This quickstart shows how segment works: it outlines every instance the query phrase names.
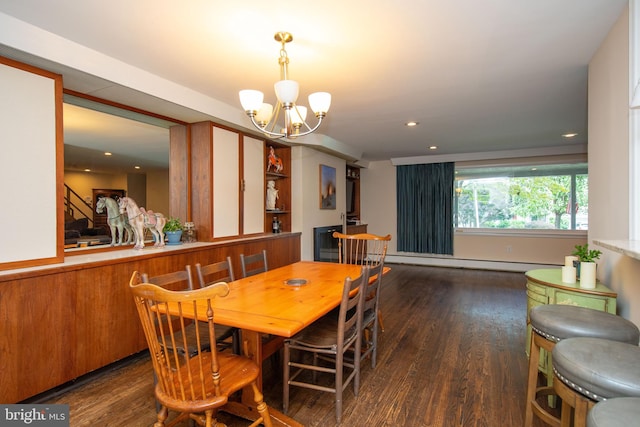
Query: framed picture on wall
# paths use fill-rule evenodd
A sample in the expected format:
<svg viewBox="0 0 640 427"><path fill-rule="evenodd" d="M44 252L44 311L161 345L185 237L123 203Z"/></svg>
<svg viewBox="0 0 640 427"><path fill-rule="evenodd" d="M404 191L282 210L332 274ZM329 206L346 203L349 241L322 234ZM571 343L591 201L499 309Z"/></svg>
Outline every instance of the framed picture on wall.
<svg viewBox="0 0 640 427"><path fill-rule="evenodd" d="M320 165L320 188L319 192L320 200L320 209L336 209L336 169L332 167L324 165Z"/></svg>

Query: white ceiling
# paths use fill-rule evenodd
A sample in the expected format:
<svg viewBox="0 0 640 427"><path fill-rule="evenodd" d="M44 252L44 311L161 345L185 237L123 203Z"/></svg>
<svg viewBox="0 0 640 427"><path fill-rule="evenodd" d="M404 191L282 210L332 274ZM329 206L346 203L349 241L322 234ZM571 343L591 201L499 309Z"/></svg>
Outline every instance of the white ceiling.
<svg viewBox="0 0 640 427"><path fill-rule="evenodd" d="M59 37L105 55L115 64L121 62L174 84L162 88L168 93L193 91L212 100L210 106L162 101L151 91L127 89L127 76L113 73L94 78L83 72L16 52L22 42L0 27L1 54L45 65L63 74L66 87L187 121L217 118L234 125L249 126L238 102L238 90L248 88L262 89L267 100L274 100L272 85L279 78L277 60L280 46L272 39L276 31L291 31L295 40L288 45L290 77L300 82L302 105L311 91L331 91L333 98L329 114L319 131L333 147L343 147L347 158L368 161L411 156L580 146L587 142L587 74L589 61L625 7L628 0L459 0L351 1L327 0L320 2L246 0L241 2L206 0L135 0L89 1L3 0L0 4L0 18L14 17L54 34L43 34L39 52L60 58L64 52L53 52ZM421 123L413 129L403 125L409 119ZM561 137L567 132L579 133L572 141ZM70 57L66 64L79 61Z"/></svg>

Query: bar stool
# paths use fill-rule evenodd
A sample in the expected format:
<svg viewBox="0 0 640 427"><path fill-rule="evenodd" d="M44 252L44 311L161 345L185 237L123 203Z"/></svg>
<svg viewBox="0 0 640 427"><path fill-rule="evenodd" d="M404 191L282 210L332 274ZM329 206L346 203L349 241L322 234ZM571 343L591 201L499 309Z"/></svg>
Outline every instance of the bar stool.
<svg viewBox="0 0 640 427"><path fill-rule="evenodd" d="M640 398L630 397L615 398L597 403L589 412L587 418L587 427L630 427L637 424L640 419Z"/></svg>
<svg viewBox="0 0 640 427"><path fill-rule="evenodd" d="M640 349L637 345L597 338L576 337L578 338L568 338L557 343L552 352L554 379L553 387L557 394L562 399L561 420L561 426L570 426L573 417L573 427L585 427L588 412L597 402L619 397L640 397Z"/></svg>
<svg viewBox="0 0 640 427"><path fill-rule="evenodd" d="M640 331L633 323L619 316L593 309L575 306L550 304L532 307L529 314L532 329L528 376L526 406L524 427L532 427L534 414L547 424L556 427L560 426L560 420L545 409L537 402L536 397L555 394L552 386L553 378L547 378L547 387L538 387L537 383L539 370L538 365L541 348L551 353L557 343L564 339L572 337L592 337L603 338L637 345L640 338Z"/></svg>

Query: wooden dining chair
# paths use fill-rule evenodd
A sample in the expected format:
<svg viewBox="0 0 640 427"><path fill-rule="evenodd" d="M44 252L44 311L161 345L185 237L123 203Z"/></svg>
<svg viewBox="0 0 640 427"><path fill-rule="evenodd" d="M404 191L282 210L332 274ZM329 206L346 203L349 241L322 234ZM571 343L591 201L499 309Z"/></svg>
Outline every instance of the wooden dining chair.
<svg viewBox="0 0 640 427"><path fill-rule="evenodd" d="M149 348L153 369L156 376L155 395L162 407L157 415L156 427L164 426L170 410L181 413L168 425L174 425L190 418L200 425L212 426L218 425L216 419L218 410L223 410L231 395L246 387L251 387L259 417L251 426L263 424L268 427L272 425L269 411L257 384L260 368L249 358L227 352L218 352L215 345L208 350L202 349L201 342L207 339L211 341L216 336L212 299L227 296L229 290L228 285L222 282L196 290L172 291L150 283L143 283L140 273L134 272L130 280L130 287ZM196 317L208 320L195 322L194 335L177 334L176 325L186 325ZM179 347L196 349L194 354L178 351Z"/></svg>
<svg viewBox="0 0 640 427"><path fill-rule="evenodd" d="M199 287L202 288L218 282L231 282L235 280L231 258L227 256L226 260L202 266L199 262L195 264ZM240 337L238 328L218 325L217 330L218 334L216 340L219 350L226 348L231 348L235 354L241 354Z"/></svg>
<svg viewBox="0 0 640 427"><path fill-rule="evenodd" d="M369 356L371 359L371 366L375 369L377 360L378 336L380 313L379 307L380 295L380 288L384 263L383 259L380 262L370 267L368 283L365 289L365 295L363 305L363 319L362 323L363 339L361 358L363 360Z"/></svg>
<svg viewBox="0 0 640 427"><path fill-rule="evenodd" d="M343 392L352 381L354 394L358 395L359 388L362 334L362 322L365 291L369 276L369 267L362 267L360 276L354 279L347 277L344 282L342 297L337 316L332 312L313 323L291 338L285 340L284 349L283 378L283 407L285 415L289 409L290 386L297 386L335 394L336 416L337 424L341 421L343 402ZM317 374L330 374L334 377L332 386L320 385L317 380ZM292 352L298 353L296 360L292 360ZM312 355L310 364L307 357L308 353Z"/></svg>
<svg viewBox="0 0 640 427"><path fill-rule="evenodd" d="M256 254L248 255L241 254L240 256L241 266L243 277L247 277L264 272L268 271L267 256L266 250L262 250L261 252Z"/></svg>
<svg viewBox="0 0 640 427"><path fill-rule="evenodd" d="M391 239L391 235L381 236L367 233L353 234L344 234L339 232L335 232L331 235L338 240L339 255L339 263L346 264L354 264L366 266L375 265L384 260L387 251L388 243Z"/></svg>
<svg viewBox="0 0 640 427"><path fill-rule="evenodd" d="M391 235L381 236L367 233L353 234L352 235L335 232L331 235L338 240L339 259L339 263L348 264L354 264L366 266L371 266L382 263L383 264L385 259L389 241L391 240ZM383 333L384 327L382 320L381 312L378 308L377 317L377 323Z"/></svg>
<svg viewBox="0 0 640 427"><path fill-rule="evenodd" d="M190 290L194 289L192 277L191 267L187 264L184 270L177 271L160 275L152 276L151 277L146 273L141 273L140 278L142 283L150 283L168 290L177 291ZM179 327L180 331L176 330L176 333L185 334L183 333L190 334L190 327L194 321L190 321L183 325L174 325L174 329ZM176 350L190 354L195 354L198 350L195 348L180 347L181 339L176 342L178 346ZM210 341L207 340L206 342L202 343L205 348L210 348Z"/></svg>
<svg viewBox="0 0 640 427"><path fill-rule="evenodd" d="M190 265L186 265L184 270L158 275L149 277L147 273L141 273L141 281L144 283L150 283L172 291L194 290L195 289L192 277L192 271ZM224 330L217 336L216 341L219 347L218 350L222 350L230 347L225 341L229 338L224 334ZM193 321L183 324L180 333L189 334L193 334ZM201 343L202 350L210 348L210 342L206 336ZM179 347L178 351L186 351L190 354L195 354L197 349L193 348L183 348ZM180 339L178 343L182 341Z"/></svg>

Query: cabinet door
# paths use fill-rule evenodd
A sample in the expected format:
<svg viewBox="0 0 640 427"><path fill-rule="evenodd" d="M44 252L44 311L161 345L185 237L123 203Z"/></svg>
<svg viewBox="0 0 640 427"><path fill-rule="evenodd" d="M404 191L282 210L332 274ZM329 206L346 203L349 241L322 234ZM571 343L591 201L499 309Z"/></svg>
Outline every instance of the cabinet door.
<svg viewBox="0 0 640 427"><path fill-rule="evenodd" d="M243 138L243 170L244 174L243 181L244 185L243 200L243 230L244 234L264 233L265 188L264 185L265 163L264 154L264 141L245 136Z"/></svg>
<svg viewBox="0 0 640 427"><path fill-rule="evenodd" d="M601 296L593 296L572 292L568 292L556 289L554 299L551 303L579 306L594 309L601 311L607 311L607 299Z"/></svg>
<svg viewBox="0 0 640 427"><path fill-rule="evenodd" d="M239 134L222 128L214 127L213 132L213 232L213 238L239 235L240 206L239 199L240 172L239 167Z"/></svg>

